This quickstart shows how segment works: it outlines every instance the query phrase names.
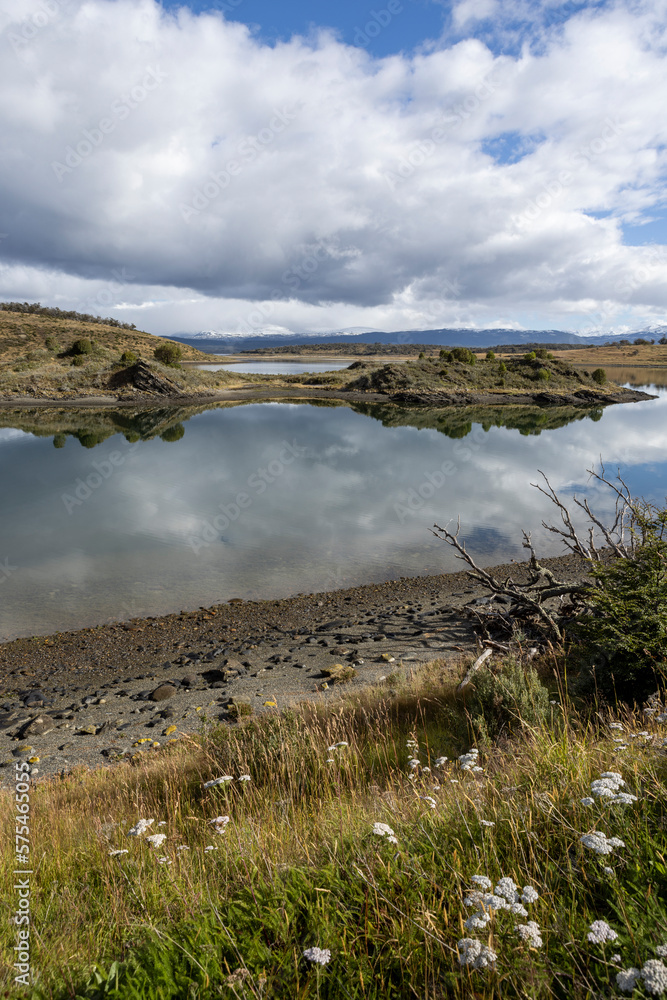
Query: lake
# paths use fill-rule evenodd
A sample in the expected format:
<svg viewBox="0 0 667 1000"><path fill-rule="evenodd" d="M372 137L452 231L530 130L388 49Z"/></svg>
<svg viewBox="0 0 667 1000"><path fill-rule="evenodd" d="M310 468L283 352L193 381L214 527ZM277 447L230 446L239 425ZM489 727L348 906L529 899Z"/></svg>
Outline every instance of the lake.
<svg viewBox="0 0 667 1000"><path fill-rule="evenodd" d="M193 365L196 369L213 371L220 370L226 370L240 374L269 374L273 375L302 374L312 374L343 369L349 367L351 361L321 363L313 362L281 362L268 361L264 362L207 363Z"/></svg>
<svg viewBox="0 0 667 1000"><path fill-rule="evenodd" d="M531 530L540 555L560 553L559 542L540 525L554 516L554 508L532 486L541 468L564 496L583 492L603 516L611 511L611 497L589 482L585 471L602 458L611 474L619 468L635 493L661 502L667 493L667 389L662 381L658 400L591 411L520 408L407 410L380 404L266 403L186 409L0 411L0 457L3 487L0 503L0 639L46 633L114 620L210 605L231 598L273 598L462 568L449 547L434 538L429 528L461 517L461 533L471 551L486 565L522 558L521 529ZM636 370L646 385L658 385L664 375Z"/></svg>

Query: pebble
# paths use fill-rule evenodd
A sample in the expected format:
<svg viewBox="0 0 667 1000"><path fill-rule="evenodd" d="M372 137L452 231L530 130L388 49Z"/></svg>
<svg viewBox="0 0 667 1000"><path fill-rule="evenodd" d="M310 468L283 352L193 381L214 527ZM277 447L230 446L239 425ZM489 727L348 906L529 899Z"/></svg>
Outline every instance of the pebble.
<svg viewBox="0 0 667 1000"><path fill-rule="evenodd" d="M173 684L162 684L153 690L150 694L150 698L154 701L161 701L169 699L176 693L177 689Z"/></svg>

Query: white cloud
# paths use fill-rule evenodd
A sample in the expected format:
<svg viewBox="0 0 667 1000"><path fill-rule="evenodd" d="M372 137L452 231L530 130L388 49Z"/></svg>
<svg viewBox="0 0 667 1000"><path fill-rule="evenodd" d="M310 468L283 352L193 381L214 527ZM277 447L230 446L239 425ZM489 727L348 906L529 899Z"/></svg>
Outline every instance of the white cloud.
<svg viewBox="0 0 667 1000"><path fill-rule="evenodd" d="M33 0L5 7L0 68L0 122L5 148L0 164L1 297L28 299L115 316L160 333L202 329L245 330L275 325L300 331L362 325L382 330L447 325L630 326L664 318L666 254L622 245L621 221L636 221L662 204L665 163L665 0L585 9L569 19L543 16L537 45L499 56L474 36L427 51L377 60L326 33L269 47L254 39L246 28L214 14L166 13L151 0ZM459 26L494 14L492 0L464 0L453 12ZM542 15L559 7L544 3Z"/></svg>

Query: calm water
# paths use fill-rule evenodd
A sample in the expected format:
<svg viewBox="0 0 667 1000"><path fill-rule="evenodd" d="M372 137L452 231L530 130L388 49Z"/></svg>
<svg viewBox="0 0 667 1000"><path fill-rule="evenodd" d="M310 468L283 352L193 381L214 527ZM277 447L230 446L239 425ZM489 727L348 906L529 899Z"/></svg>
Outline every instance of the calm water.
<svg viewBox="0 0 667 1000"><path fill-rule="evenodd" d="M194 367L203 370L225 370L242 374L312 374L342 369L350 366L350 361L338 362L319 363L311 362L243 362L227 364L220 364L204 363Z"/></svg>
<svg viewBox="0 0 667 1000"><path fill-rule="evenodd" d="M586 469L602 457L613 474L619 466L635 492L661 501L667 493L667 389L662 388L658 400L592 412L527 410L423 411L370 405L358 406L269 403L191 410L39 412L35 415L0 412L0 458L3 488L0 503L0 638L62 630L109 620L194 608L235 597L268 598L461 568L450 549L431 535L428 528L461 515L462 533L471 549L485 565L522 557L521 528L531 530L542 554L559 553L558 542L541 527L542 518L552 519L553 509L531 485L541 468L564 495L587 490L593 504L604 513L611 499L587 483ZM651 385L662 376L644 376Z"/></svg>

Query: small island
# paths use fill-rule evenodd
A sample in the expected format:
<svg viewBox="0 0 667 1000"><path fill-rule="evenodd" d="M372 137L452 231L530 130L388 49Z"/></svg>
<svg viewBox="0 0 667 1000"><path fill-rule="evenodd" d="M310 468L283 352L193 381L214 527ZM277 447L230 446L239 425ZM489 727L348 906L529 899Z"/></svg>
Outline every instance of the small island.
<svg viewBox="0 0 667 1000"><path fill-rule="evenodd" d="M420 351L418 357L388 361L381 357L354 360L344 369L317 374L275 375L243 375L225 370L202 370L199 366L212 362L212 356L186 345L137 330L128 325L26 305L4 304L0 310L0 406L174 406L212 402L319 398L352 402L381 402L399 406L441 408L455 406L483 406L596 407L655 398L647 393L615 385L602 367L580 368L542 348L498 357L493 351L476 352L460 347Z"/></svg>

